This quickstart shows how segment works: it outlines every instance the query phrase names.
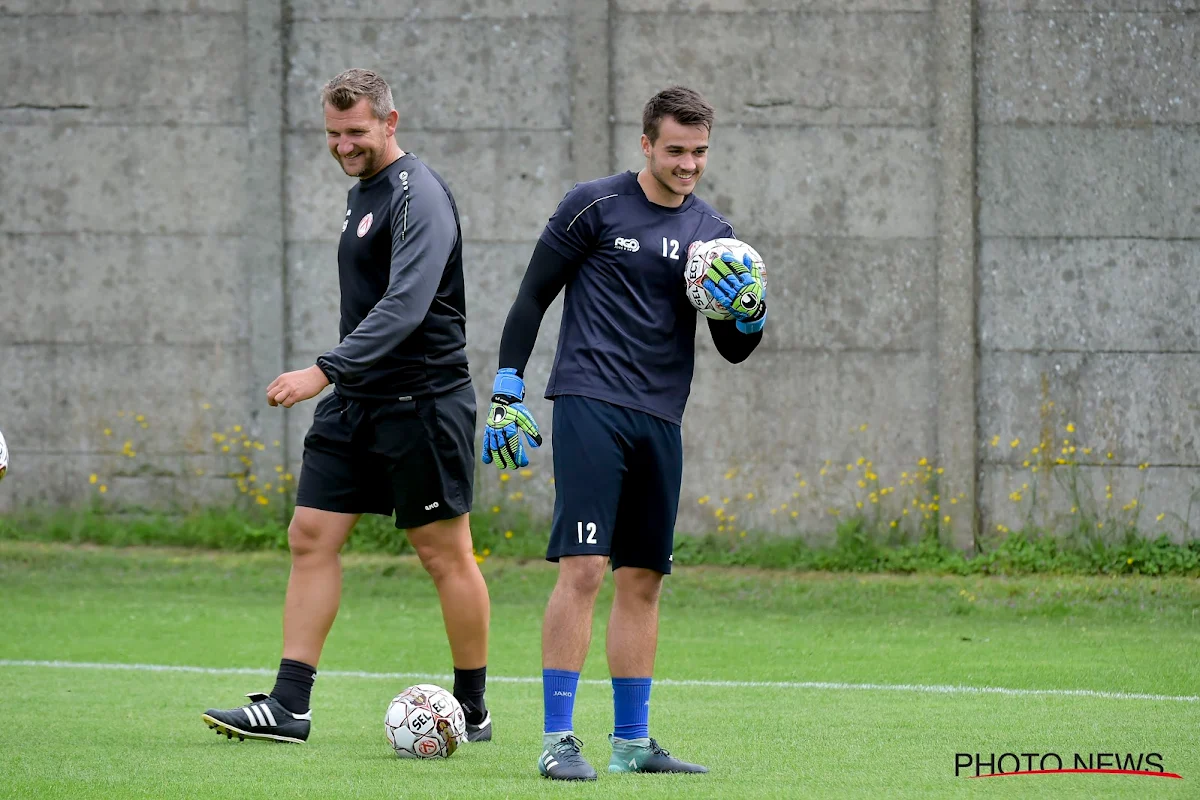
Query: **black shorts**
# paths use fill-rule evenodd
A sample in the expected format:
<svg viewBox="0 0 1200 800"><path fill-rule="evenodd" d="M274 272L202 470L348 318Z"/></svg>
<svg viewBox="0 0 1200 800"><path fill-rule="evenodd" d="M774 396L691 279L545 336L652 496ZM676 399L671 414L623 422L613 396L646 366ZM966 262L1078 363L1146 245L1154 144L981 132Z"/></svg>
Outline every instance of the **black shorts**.
<svg viewBox="0 0 1200 800"><path fill-rule="evenodd" d="M680 493L683 461L680 426L648 414L590 398L568 395L554 397L553 428L553 457L556 494L552 530L546 559L553 561L569 555L609 555L613 569L628 566L650 569L666 574L671 573L674 531Z"/></svg>
<svg viewBox="0 0 1200 800"><path fill-rule="evenodd" d="M470 511L473 495L476 400L472 386L442 395L398 401L349 400L334 392L319 401L312 425L306 436L296 501L297 506L351 514L369 513L390 516L394 511L397 528L406 529L459 516Z"/></svg>

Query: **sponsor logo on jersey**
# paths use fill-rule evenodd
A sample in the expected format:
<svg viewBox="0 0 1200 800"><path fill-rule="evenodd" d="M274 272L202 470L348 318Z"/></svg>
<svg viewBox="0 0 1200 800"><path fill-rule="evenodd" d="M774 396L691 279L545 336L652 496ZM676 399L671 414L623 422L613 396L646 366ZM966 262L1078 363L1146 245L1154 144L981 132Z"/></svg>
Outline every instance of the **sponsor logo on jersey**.
<svg viewBox="0 0 1200 800"><path fill-rule="evenodd" d="M635 238L629 238L617 237L615 240L615 245L616 249L624 250L630 252L637 253L640 249L640 242Z"/></svg>
<svg viewBox="0 0 1200 800"><path fill-rule="evenodd" d="M373 213L369 212L360 222L357 228L357 236L360 238L364 237L370 229L373 221Z"/></svg>
<svg viewBox="0 0 1200 800"><path fill-rule="evenodd" d="M347 209L347 211L341 229L342 234L347 230L349 222L349 218L352 213L352 209Z"/></svg>

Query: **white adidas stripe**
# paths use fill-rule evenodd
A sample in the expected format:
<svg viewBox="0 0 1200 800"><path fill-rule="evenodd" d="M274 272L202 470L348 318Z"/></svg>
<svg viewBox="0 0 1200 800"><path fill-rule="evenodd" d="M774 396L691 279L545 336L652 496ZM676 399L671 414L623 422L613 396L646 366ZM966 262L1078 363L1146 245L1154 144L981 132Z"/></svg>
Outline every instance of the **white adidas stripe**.
<svg viewBox="0 0 1200 800"><path fill-rule="evenodd" d="M995 695L1018 697L1074 697L1115 700L1132 700L1183 703L1200 703L1200 695L1169 695L1081 689L1025 689L983 686L825 682L813 681L739 681L654 678L655 686L685 686L709 688L748 688L795 689L825 691L868 691L934 694ZM182 665L166 665L127 663L0 659L0 667L59 668L123 671L274 676L277 671L261 668L219 668ZM453 675L424 672L375 672L348 670L321 670L321 676L378 680L422 679L452 681ZM488 675L488 683L541 684L541 677ZM580 684L609 686L610 680L583 679Z"/></svg>
<svg viewBox="0 0 1200 800"><path fill-rule="evenodd" d="M276 726L276 721L267 703L263 703L258 706L262 714L264 714L267 720L271 726Z"/></svg>

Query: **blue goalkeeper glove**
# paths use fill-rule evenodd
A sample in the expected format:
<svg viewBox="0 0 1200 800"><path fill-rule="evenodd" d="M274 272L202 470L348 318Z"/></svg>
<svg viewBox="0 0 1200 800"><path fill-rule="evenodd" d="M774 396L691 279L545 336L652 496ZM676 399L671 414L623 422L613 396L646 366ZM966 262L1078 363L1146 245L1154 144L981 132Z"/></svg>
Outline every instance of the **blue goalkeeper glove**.
<svg viewBox="0 0 1200 800"><path fill-rule="evenodd" d="M759 267L747 252L739 262L730 251L713 260L702 283L717 302L729 311L735 320L738 330L744 333L754 333L762 330L766 317L766 287Z"/></svg>
<svg viewBox="0 0 1200 800"><path fill-rule="evenodd" d="M500 469L513 469L527 466L529 462L520 438L522 431L531 447L540 447L542 440L538 427L527 407L522 403L525 391L524 382L512 368L499 369L494 382L492 400L485 425L482 454L483 464L494 464Z"/></svg>

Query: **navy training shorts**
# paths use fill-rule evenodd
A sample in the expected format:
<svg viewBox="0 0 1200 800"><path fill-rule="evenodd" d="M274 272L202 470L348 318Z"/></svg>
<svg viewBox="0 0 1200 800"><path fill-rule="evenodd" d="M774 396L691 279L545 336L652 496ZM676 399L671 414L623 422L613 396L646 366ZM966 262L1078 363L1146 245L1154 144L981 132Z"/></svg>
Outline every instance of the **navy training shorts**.
<svg viewBox="0 0 1200 800"><path fill-rule="evenodd" d="M553 425L553 459L556 494L552 530L546 558L551 561L574 555L609 555L613 570L627 566L645 568L667 574L671 572L675 524L681 487L683 460L680 426L646 413L583 396L561 395L554 398Z"/></svg>

